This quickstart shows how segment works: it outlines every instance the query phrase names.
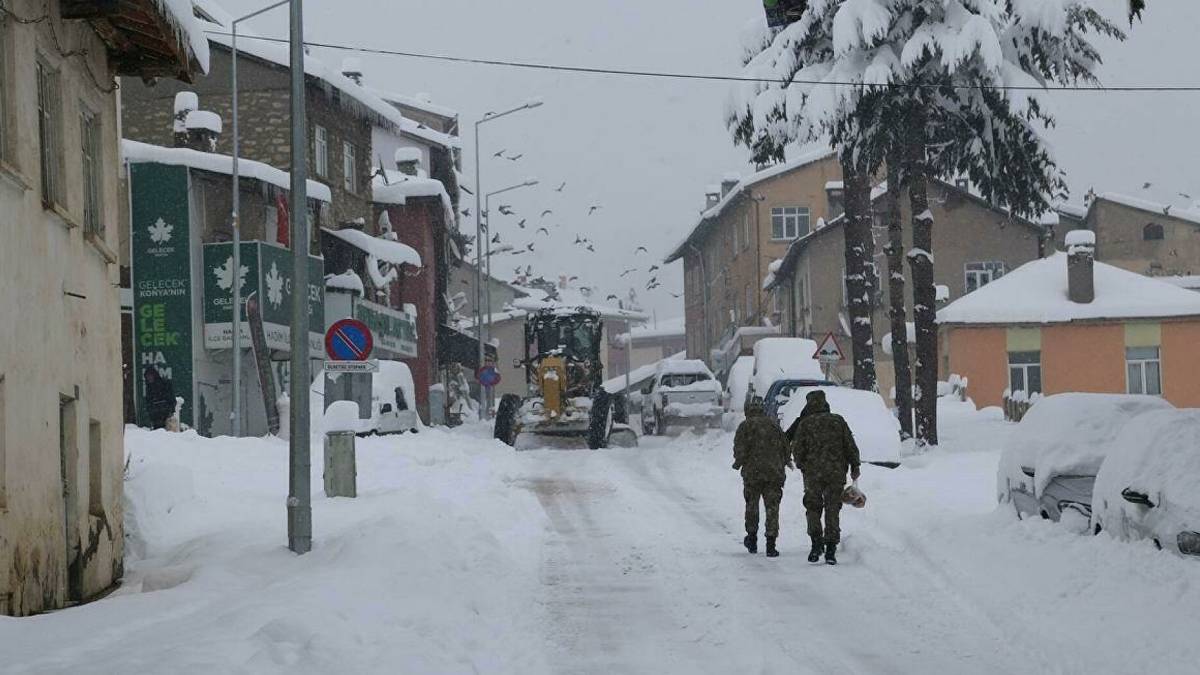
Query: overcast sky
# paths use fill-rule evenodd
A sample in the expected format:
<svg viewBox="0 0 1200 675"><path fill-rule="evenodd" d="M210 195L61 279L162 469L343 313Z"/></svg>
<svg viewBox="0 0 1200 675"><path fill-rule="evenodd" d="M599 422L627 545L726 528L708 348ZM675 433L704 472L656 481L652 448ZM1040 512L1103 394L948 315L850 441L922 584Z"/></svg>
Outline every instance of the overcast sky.
<svg viewBox="0 0 1200 675"><path fill-rule="evenodd" d="M506 242L535 242L536 255L498 256L492 266L497 276L510 279L515 266L533 264L536 273L577 275L606 295L636 288L644 303L661 317L681 315L682 272L679 264L653 274L647 273L691 228L703 203L703 188L728 171L749 172L745 151L733 147L722 120L727 85L717 82L663 80L522 70L381 56L362 55L367 84L404 93L424 92L461 113L468 181L473 183L473 121L489 110L507 109L538 95L546 105L485 125L483 135L483 186L488 192L535 176L542 184L496 199L515 208L517 216L495 220ZM451 3L440 0L305 0L307 39L408 51L598 67L733 74L738 70L738 32L762 8L759 0L696 3L692 0L612 0L588 3L557 0ZM1058 158L1079 201L1089 187L1185 205L1200 199L1200 134L1200 93L1126 94L1054 94L1060 118L1053 136ZM1136 24L1127 43L1106 48L1106 84L1200 84L1195 38L1200 25L1200 2L1167 0L1153 3L1144 23ZM285 36L287 18L281 14L253 24L260 33ZM264 4L259 0L224 0L234 14L250 11ZM318 49L316 54L334 66L340 64L342 54ZM573 244L577 233L595 242L595 254ZM524 156L516 162L491 157L501 149ZM646 293L649 277L657 276L663 287ZM552 232L549 238L534 231L543 223ZM631 266L640 268L623 279L617 275ZM638 245L647 246L650 255L634 255ZM528 229L516 228L518 218L528 218ZM544 208L556 211L552 217L538 217ZM588 217L592 204L603 208Z"/></svg>

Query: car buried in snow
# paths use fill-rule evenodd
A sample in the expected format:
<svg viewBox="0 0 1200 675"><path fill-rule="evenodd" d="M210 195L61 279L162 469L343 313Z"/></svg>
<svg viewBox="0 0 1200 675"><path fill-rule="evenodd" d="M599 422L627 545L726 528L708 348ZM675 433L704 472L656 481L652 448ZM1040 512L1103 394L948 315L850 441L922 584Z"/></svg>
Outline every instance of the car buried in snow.
<svg viewBox="0 0 1200 675"><path fill-rule="evenodd" d="M1200 557L1200 469L1200 410L1165 409L1146 413L1129 422L1115 440L1112 450L1097 475L1095 486L1095 504L1091 521L1094 533L1106 532L1120 540L1150 540L1158 547L1187 556Z"/></svg>
<svg viewBox="0 0 1200 675"><path fill-rule="evenodd" d="M1145 413L1172 408L1170 403L1154 396L1077 393L1065 393L1040 398L1029 409L1010 437L1001 455L997 479L998 501L1003 504L1011 504L1019 518L1040 517L1057 522L1065 521L1076 531L1086 531L1092 514L1094 486L1099 472L1113 446L1113 441L1132 420Z"/></svg>
<svg viewBox="0 0 1200 675"><path fill-rule="evenodd" d="M753 347L753 370L745 396L746 400L756 397L762 399L767 416L783 424L778 413L792 398L797 390L807 387L836 387L837 385L826 377L819 362L813 358L819 348L815 341L803 338L772 337L759 340ZM730 403L736 406L744 406L746 401Z"/></svg>
<svg viewBox="0 0 1200 675"><path fill-rule="evenodd" d="M703 361L679 359L660 361L655 377L642 389L642 428L645 435L664 434L672 427L690 427L698 430L719 427L724 410L723 401L723 388Z"/></svg>

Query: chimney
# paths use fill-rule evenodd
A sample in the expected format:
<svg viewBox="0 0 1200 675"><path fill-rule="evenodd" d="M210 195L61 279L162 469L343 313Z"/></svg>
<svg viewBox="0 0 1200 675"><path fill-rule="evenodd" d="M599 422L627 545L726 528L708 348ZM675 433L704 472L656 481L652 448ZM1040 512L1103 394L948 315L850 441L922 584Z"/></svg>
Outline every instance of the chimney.
<svg viewBox="0 0 1200 675"><path fill-rule="evenodd" d="M353 81L358 85L362 85L363 73L360 59L353 57L343 59L341 71L342 75Z"/></svg>
<svg viewBox="0 0 1200 675"><path fill-rule="evenodd" d="M716 205L721 199L721 187L718 185L711 185L705 188L705 210L710 209Z"/></svg>
<svg viewBox="0 0 1200 675"><path fill-rule="evenodd" d="M187 116L185 120L186 138L185 146L194 150L210 153L216 152L217 143L222 130L222 122L220 116L211 111L193 110Z"/></svg>
<svg viewBox="0 0 1200 675"><path fill-rule="evenodd" d="M198 109L198 97L194 92L184 91L176 94L174 102L173 129L173 143L175 147L188 147L186 121L189 114Z"/></svg>
<svg viewBox="0 0 1200 675"><path fill-rule="evenodd" d="M421 159L421 152L418 148L412 147L403 147L397 149L394 155L394 159L397 169L402 173L408 176L415 177L419 175L419 171Z"/></svg>
<svg viewBox="0 0 1200 675"><path fill-rule="evenodd" d="M1095 233L1088 230L1074 230L1067 233L1065 240L1067 251L1068 298L1073 302L1084 304L1091 303L1095 298L1094 273L1095 239Z"/></svg>
<svg viewBox="0 0 1200 675"><path fill-rule="evenodd" d="M723 176L720 186L720 194L722 198L729 194L737 185L741 179L740 175L735 173L728 173Z"/></svg>

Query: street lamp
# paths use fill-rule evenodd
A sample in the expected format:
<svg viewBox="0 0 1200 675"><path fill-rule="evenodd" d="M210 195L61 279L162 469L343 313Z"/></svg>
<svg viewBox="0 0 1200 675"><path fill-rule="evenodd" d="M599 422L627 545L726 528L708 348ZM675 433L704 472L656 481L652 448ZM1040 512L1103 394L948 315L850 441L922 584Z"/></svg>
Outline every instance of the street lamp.
<svg viewBox="0 0 1200 675"><path fill-rule="evenodd" d="M482 124L522 111L540 107L544 102L539 98L534 98L520 106L500 112L489 112L475 122L475 185L476 245L477 259L483 248L483 242L481 220L481 205L483 191L481 181L480 133ZM475 300L476 318L476 334L478 346L478 362L481 367L485 360L485 349L482 333L482 289L483 285L482 272L482 265L476 264ZM479 402L480 406L480 420L486 419L486 387L480 386Z"/></svg>
<svg viewBox="0 0 1200 675"><path fill-rule="evenodd" d="M232 212L231 216L233 236L232 275L232 302L233 398L230 416L233 436L240 437L242 428L241 402L241 301L240 220L239 157L240 147L238 107L238 24L284 5L289 4L291 0L283 0L238 18L231 22L232 41L231 46L232 136Z"/></svg>

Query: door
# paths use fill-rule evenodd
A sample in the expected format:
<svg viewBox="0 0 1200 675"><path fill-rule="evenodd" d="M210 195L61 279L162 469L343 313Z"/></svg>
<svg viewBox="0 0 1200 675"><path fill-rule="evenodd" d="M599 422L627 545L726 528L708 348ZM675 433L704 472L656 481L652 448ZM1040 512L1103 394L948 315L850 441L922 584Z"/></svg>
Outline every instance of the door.
<svg viewBox="0 0 1200 675"><path fill-rule="evenodd" d="M78 456L77 400L71 397L60 396L60 472L62 484L64 538L68 603L82 600L82 571L77 520L78 491L77 486Z"/></svg>

